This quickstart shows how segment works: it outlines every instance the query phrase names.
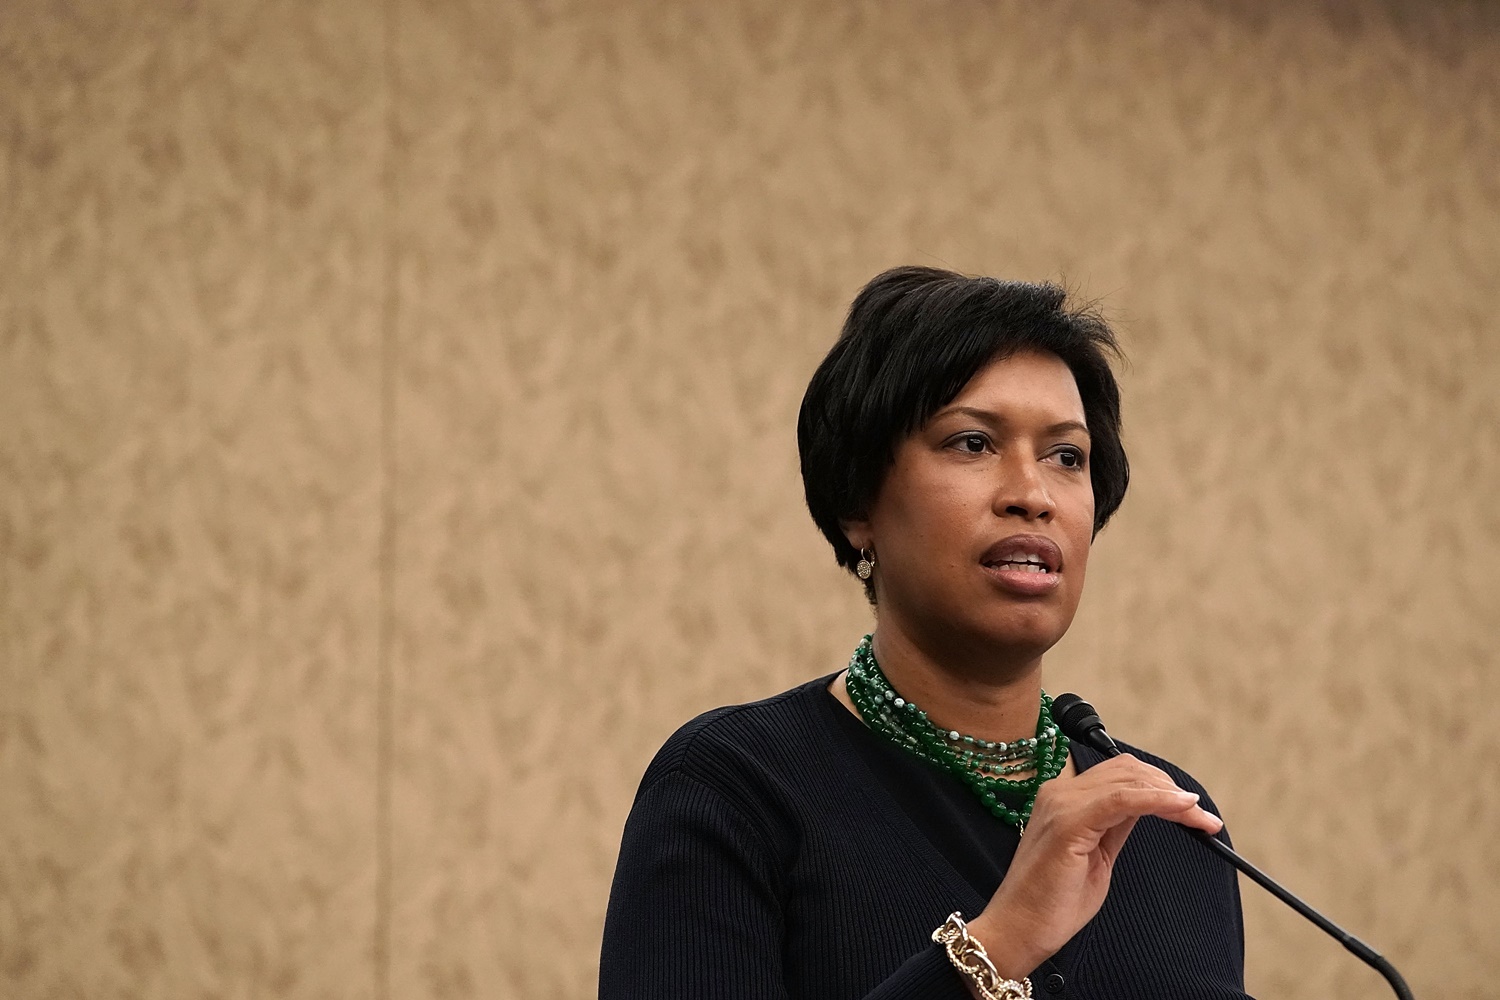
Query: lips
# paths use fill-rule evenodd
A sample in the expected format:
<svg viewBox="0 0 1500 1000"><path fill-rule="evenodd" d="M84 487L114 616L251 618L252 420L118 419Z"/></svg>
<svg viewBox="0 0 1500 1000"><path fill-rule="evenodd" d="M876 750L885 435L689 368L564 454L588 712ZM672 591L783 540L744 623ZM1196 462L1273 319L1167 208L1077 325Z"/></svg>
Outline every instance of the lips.
<svg viewBox="0 0 1500 1000"><path fill-rule="evenodd" d="M981 563L987 567L1011 571L1058 574L1062 569L1062 553L1058 546L1043 535L1015 535L1001 540L990 547L981 558Z"/></svg>
<svg viewBox="0 0 1500 1000"><path fill-rule="evenodd" d="M1059 585L1063 562L1060 548L1048 538L1038 535L1014 535L995 543L983 555L980 561L987 575L1002 589L1018 596L1035 597L1051 593Z"/></svg>

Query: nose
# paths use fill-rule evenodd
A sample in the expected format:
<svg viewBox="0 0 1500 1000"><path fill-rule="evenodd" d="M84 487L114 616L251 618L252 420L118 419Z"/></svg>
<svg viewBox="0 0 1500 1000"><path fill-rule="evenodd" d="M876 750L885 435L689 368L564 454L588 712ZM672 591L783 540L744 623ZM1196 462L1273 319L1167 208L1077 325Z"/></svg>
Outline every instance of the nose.
<svg viewBox="0 0 1500 1000"><path fill-rule="evenodd" d="M1048 521L1052 518L1054 505L1042 477L1041 470L1036 462L1018 456L1010 461L1003 463L1003 474L995 492L992 508L997 515L1004 517L1019 517L1028 521Z"/></svg>

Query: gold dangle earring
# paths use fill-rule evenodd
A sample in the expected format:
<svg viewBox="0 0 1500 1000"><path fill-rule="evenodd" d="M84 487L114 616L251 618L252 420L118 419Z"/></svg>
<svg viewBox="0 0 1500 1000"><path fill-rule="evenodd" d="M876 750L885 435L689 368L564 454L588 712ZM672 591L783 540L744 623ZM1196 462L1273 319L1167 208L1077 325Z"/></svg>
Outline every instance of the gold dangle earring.
<svg viewBox="0 0 1500 1000"><path fill-rule="evenodd" d="M862 580L869 580L873 573L875 565L875 554L872 548L861 547L860 552L860 558L855 569L856 575Z"/></svg>

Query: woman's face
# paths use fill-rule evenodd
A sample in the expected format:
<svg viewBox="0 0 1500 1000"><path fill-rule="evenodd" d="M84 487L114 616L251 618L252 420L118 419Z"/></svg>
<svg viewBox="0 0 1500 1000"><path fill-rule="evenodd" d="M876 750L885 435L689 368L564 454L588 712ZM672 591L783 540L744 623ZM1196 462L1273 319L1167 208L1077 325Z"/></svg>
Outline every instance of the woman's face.
<svg viewBox="0 0 1500 1000"><path fill-rule="evenodd" d="M876 589L881 628L897 627L933 655L1000 657L1015 663L1037 658L1060 639L1073 619L1081 595L1093 529L1094 503L1088 460L1090 444L1082 402L1072 373L1058 357L1033 351L990 363L923 427L900 442L868 519L848 525L851 543L871 546L876 554Z"/></svg>

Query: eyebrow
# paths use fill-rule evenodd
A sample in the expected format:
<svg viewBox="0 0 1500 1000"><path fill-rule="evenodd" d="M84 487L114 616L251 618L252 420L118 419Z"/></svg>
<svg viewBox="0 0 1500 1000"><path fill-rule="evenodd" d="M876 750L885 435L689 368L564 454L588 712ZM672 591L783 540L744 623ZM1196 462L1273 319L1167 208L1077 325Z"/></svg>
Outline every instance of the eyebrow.
<svg viewBox="0 0 1500 1000"><path fill-rule="evenodd" d="M946 409L934 415L935 419L954 414L967 416L984 421L993 425L1002 425L1007 422L996 413L976 407L959 406ZM1069 419L1042 428L1045 435L1053 435L1071 431L1079 432L1091 438L1088 428L1083 422Z"/></svg>

